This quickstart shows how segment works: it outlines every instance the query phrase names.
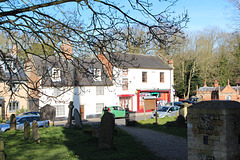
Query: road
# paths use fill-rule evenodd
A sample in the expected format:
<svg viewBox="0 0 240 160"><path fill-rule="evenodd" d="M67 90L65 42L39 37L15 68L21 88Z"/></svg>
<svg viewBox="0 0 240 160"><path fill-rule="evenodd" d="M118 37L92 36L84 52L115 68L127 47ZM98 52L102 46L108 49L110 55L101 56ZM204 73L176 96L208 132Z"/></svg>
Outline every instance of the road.
<svg viewBox="0 0 240 160"><path fill-rule="evenodd" d="M130 119L133 120L137 121L142 120L146 119L144 118L148 119L150 118L152 113L150 112L146 112L148 113L143 114L145 113L134 113L130 114ZM100 123L101 119L99 118L92 118L88 119L84 119L82 120L83 124L89 124ZM115 124L120 126L125 125L125 118L118 118L120 119L115 119ZM64 126L67 122L67 120L62 120L64 121L55 121L54 124L55 122L55 126ZM74 121L73 122L74 124Z"/></svg>

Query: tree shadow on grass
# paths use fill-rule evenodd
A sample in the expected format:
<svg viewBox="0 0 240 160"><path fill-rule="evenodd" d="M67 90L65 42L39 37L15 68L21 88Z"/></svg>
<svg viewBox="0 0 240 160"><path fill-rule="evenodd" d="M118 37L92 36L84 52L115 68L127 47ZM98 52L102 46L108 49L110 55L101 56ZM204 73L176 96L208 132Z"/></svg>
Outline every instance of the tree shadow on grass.
<svg viewBox="0 0 240 160"><path fill-rule="evenodd" d="M168 122L164 124L148 123L143 124L139 122L135 122L135 126L138 127L150 129L157 131L162 132L173 135L179 136L185 138L187 138L187 123L184 117L178 116L178 118L174 121Z"/></svg>
<svg viewBox="0 0 240 160"><path fill-rule="evenodd" d="M68 148L70 150L76 155L78 155L81 159L82 160L96 160L94 159L103 160L127 160L152 159L157 159L154 154L145 149L142 145L137 142L134 141L133 137L132 137L125 132L117 128L115 129L114 136L113 141L114 139L113 145L115 146L111 149L100 149L98 146L98 138L92 136L90 131L89 133L90 128L91 130L90 126L88 126L84 129L89 131L85 132L82 130L76 128L70 129L64 129L63 132L68 140L64 143Z"/></svg>

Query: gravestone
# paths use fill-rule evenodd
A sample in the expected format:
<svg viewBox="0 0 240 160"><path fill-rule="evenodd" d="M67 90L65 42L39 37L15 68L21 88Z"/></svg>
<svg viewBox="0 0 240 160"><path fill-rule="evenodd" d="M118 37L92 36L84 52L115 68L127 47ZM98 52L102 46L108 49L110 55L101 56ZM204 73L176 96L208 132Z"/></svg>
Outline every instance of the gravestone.
<svg viewBox="0 0 240 160"><path fill-rule="evenodd" d="M103 116L101 120L100 126L99 141L99 148L102 149L111 149L113 146L113 135L114 131L115 121L113 114L112 114L108 112L106 112Z"/></svg>
<svg viewBox="0 0 240 160"><path fill-rule="evenodd" d="M34 142L40 143L39 131L38 124L36 120L35 119L32 123L32 131L33 139L36 141Z"/></svg>
<svg viewBox="0 0 240 160"><path fill-rule="evenodd" d="M98 125L92 125L91 128L91 132L93 137L99 138L99 133L100 129Z"/></svg>
<svg viewBox="0 0 240 160"><path fill-rule="evenodd" d="M81 121L81 116L77 109L75 107L74 112L74 116L76 128L77 127L82 129L83 128L82 119Z"/></svg>
<svg viewBox="0 0 240 160"><path fill-rule="evenodd" d="M16 118L15 114L12 114L10 117L10 130L16 130Z"/></svg>
<svg viewBox="0 0 240 160"><path fill-rule="evenodd" d="M24 138L25 140L29 139L30 135L30 124L27 120L24 124Z"/></svg>
<svg viewBox="0 0 240 160"><path fill-rule="evenodd" d="M207 159L216 160L235 160L240 159L240 103L235 101L204 101L199 103L195 104L188 108L188 134L188 159L195 160L209 160Z"/></svg>
<svg viewBox="0 0 240 160"><path fill-rule="evenodd" d="M51 120L53 123L54 126L54 122L56 117L56 108L48 104L46 105L40 109L40 120L44 122L45 123L45 120ZM45 128L45 124L44 125Z"/></svg>
<svg viewBox="0 0 240 160"><path fill-rule="evenodd" d="M6 156L4 150L4 142L2 137L0 137L0 160L6 160Z"/></svg>
<svg viewBox="0 0 240 160"><path fill-rule="evenodd" d="M66 128L70 128L73 127L72 122L72 111L74 107L73 102L74 101L70 101L70 104L68 106L69 109L68 120L65 126Z"/></svg>

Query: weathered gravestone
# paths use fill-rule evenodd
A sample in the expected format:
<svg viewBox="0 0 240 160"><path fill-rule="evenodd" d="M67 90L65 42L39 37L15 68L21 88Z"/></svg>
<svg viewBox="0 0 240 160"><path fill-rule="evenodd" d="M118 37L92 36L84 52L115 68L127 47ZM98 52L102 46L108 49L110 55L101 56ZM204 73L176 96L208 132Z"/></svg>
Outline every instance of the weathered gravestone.
<svg viewBox="0 0 240 160"><path fill-rule="evenodd" d="M188 159L191 160L235 160L240 159L240 103L235 101L205 101L195 104L188 108L188 125Z"/></svg>
<svg viewBox="0 0 240 160"><path fill-rule="evenodd" d="M16 118L15 114L12 114L10 117L10 130L16 130Z"/></svg>
<svg viewBox="0 0 240 160"><path fill-rule="evenodd" d="M113 114L109 113L110 112L105 112L105 113L102 118L101 121L100 125L99 142L99 148L102 149L111 149L113 146L113 135L114 131L115 121Z"/></svg>
<svg viewBox="0 0 240 160"><path fill-rule="evenodd" d="M40 139L39 132L38 124L36 120L35 119L32 123L32 135L34 140L38 143L40 143Z"/></svg>
<svg viewBox="0 0 240 160"><path fill-rule="evenodd" d="M25 140L29 139L30 135L30 124L27 120L24 124L24 138Z"/></svg>
<svg viewBox="0 0 240 160"><path fill-rule="evenodd" d="M74 116L76 128L77 127L82 129L83 128L82 119L81 121L81 116L77 109L75 107L74 112Z"/></svg>
<svg viewBox="0 0 240 160"><path fill-rule="evenodd" d="M0 137L0 160L5 160L6 158L4 150L4 142L2 137Z"/></svg>
<svg viewBox="0 0 240 160"><path fill-rule="evenodd" d="M70 104L68 106L69 109L68 120L65 126L67 128L71 128L73 126L72 123L72 111L74 107L73 105L73 101L70 101Z"/></svg>
<svg viewBox="0 0 240 160"><path fill-rule="evenodd" d="M40 120L43 121L44 126L45 128L45 120L51 120L53 123L54 126L54 122L56 117L56 108L48 104L46 105L40 109Z"/></svg>

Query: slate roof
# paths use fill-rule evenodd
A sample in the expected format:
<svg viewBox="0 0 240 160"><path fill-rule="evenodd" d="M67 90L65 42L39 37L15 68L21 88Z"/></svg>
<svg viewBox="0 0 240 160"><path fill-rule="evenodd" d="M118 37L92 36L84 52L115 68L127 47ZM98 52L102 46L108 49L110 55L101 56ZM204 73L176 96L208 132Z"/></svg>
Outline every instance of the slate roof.
<svg viewBox="0 0 240 160"><path fill-rule="evenodd" d="M160 57L155 55L151 55L133 54L115 53L111 53L106 56L108 59L113 65L114 66L121 68L137 68L156 69L165 69L169 70L173 68L172 67L168 65L169 64Z"/></svg>
<svg viewBox="0 0 240 160"><path fill-rule="evenodd" d="M5 60L1 59L0 62L0 81L5 81L3 82L10 81L14 82L28 81L27 77L19 60L13 56L11 55L7 55L5 58L4 56ZM3 66L7 65L3 62L6 61L4 62L9 61L15 62L14 63L14 65L15 69L13 69L9 72L10 71Z"/></svg>
<svg viewBox="0 0 240 160"><path fill-rule="evenodd" d="M219 91L219 87L201 87L197 90L200 92L208 92L215 91ZM236 91L237 91L237 86L230 86ZM226 87L220 87L220 91L221 91ZM240 86L238 86L238 90L240 94Z"/></svg>
<svg viewBox="0 0 240 160"><path fill-rule="evenodd" d="M32 56L33 62L34 62L34 66L37 70L37 74L42 77L42 86L95 86L108 86L112 85L112 83L108 76L106 71L103 66L99 61L99 60L91 58L75 60L73 62L68 60L66 60L62 57L52 56L47 57L47 58L36 56ZM61 72L61 81L57 82L53 82L51 78L51 72L52 68L60 68ZM94 81L93 76L89 70L89 68L97 69L101 69L101 81Z"/></svg>

